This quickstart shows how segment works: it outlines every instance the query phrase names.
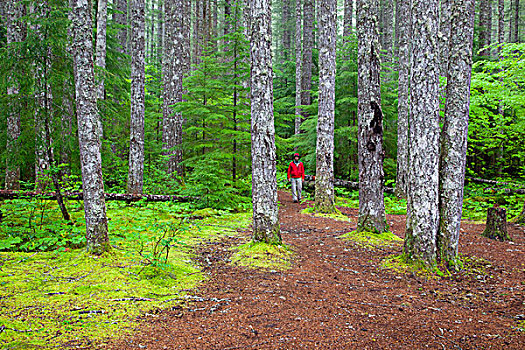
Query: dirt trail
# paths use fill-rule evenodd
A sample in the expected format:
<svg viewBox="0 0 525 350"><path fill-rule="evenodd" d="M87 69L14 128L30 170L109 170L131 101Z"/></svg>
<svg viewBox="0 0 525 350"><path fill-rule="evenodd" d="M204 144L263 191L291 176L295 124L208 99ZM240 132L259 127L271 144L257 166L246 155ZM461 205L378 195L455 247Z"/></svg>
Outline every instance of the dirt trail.
<svg viewBox="0 0 525 350"><path fill-rule="evenodd" d="M294 248L298 255L293 268L285 272L256 271L225 264L229 254L226 247L239 241L225 242L203 250L212 264L209 269L211 279L194 293L200 297L183 308L166 311L152 317L145 317L134 338L121 339L111 347L115 349L395 349L525 349L525 332L518 330L518 318L525 317L524 296L525 241L523 228L511 225L510 234L515 242L496 242L480 237L483 225L464 225L460 251L467 256L474 256L491 261L478 264L478 272L458 275L448 278L428 280L420 276L381 269L381 260L390 255L402 253L401 245L373 250L337 238L342 234L355 228L357 210L341 209L353 222L345 222L299 214L312 203L294 204L288 193L279 193L281 204L280 215L284 242ZM404 216L389 216L388 220L394 232L400 236L404 230Z"/></svg>

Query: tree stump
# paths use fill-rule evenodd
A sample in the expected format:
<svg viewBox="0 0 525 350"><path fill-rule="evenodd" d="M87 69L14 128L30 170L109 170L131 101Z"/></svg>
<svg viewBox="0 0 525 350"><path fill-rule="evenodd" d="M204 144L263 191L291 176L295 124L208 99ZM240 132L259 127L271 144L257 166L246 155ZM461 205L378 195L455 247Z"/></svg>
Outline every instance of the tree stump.
<svg viewBox="0 0 525 350"><path fill-rule="evenodd" d="M487 212L487 216L486 227L482 235L491 239L494 239L502 241L510 240L507 231L506 209L502 207L498 207L494 206L496 207L489 208Z"/></svg>

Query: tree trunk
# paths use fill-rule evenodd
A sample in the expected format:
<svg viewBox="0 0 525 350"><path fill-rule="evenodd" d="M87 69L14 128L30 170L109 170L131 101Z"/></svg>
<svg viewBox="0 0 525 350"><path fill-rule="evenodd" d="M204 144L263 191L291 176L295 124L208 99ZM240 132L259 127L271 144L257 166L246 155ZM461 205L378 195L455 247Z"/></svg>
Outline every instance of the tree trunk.
<svg viewBox="0 0 525 350"><path fill-rule="evenodd" d="M467 140L470 100L470 88L472 64L472 55L474 28L474 0L451 0L451 11L452 15L450 36L448 76L445 107L445 116L441 136L440 185L440 227L437 239L439 260L456 266L462 212L467 148Z"/></svg>
<svg viewBox="0 0 525 350"><path fill-rule="evenodd" d="M143 190L144 154L144 129L145 107L145 0L131 0L131 20L132 24L131 39L131 52L132 56L131 63L131 101L130 134L129 170L128 175L127 192L131 194L142 194Z"/></svg>
<svg viewBox="0 0 525 350"><path fill-rule="evenodd" d="M280 227L278 217L277 188L276 175L276 155L273 104L273 79L271 42L271 0L253 0L250 5L251 21L251 75L252 97L251 112L252 116L251 127L252 149L252 185L253 207L253 241L280 244L281 240Z"/></svg>
<svg viewBox="0 0 525 350"><path fill-rule="evenodd" d="M393 0L381 0L382 4L381 9L382 17L382 26L381 41L382 49L385 55L385 61L391 64L392 60L393 32L393 15L394 13Z"/></svg>
<svg viewBox="0 0 525 350"><path fill-rule="evenodd" d="M84 198L84 204L86 224L86 246L89 253L100 254L110 250L102 173L100 148L101 144L98 126L98 114L96 100L96 90L94 78L93 57L92 24L87 0L70 0L70 19L72 23L72 47L74 59L78 131Z"/></svg>
<svg viewBox="0 0 525 350"><path fill-rule="evenodd" d="M283 58L286 62L288 59L291 46L291 35L289 27L290 15L290 2L293 0L283 0L282 20L283 30L282 36L283 54Z"/></svg>
<svg viewBox="0 0 525 350"><path fill-rule="evenodd" d="M407 222L405 244L405 254L410 259L432 264L436 258L436 239L439 222L438 194L439 186L439 70L437 58L438 54L437 42L435 38L438 28L438 0L413 0L412 11L412 65L410 89L409 136L410 141L407 210Z"/></svg>
<svg viewBox="0 0 525 350"><path fill-rule="evenodd" d="M501 45L505 42L505 1L503 0L498 0L498 44ZM501 48L498 48L498 56L501 51Z"/></svg>
<svg viewBox="0 0 525 350"><path fill-rule="evenodd" d="M393 43L394 56L398 58L399 56L399 42L400 30L399 28L401 15L400 10L400 4L402 0L395 0L395 4L394 27L394 45Z"/></svg>
<svg viewBox="0 0 525 350"><path fill-rule="evenodd" d="M19 148L19 138L21 134L20 126L21 122L20 116L21 110L20 106L16 103L11 103L11 108L7 114L7 128L6 165L5 188L8 190L20 190L20 183ZM12 47L16 43L23 42L24 38L22 23L18 20L24 15L24 6L21 0L11 0L4 4L6 13L7 45ZM20 83L14 74L13 76L8 78L7 94L12 99L20 94Z"/></svg>
<svg viewBox="0 0 525 350"><path fill-rule="evenodd" d="M171 59L164 60L164 94L163 117L163 144L164 154L169 155L167 167L168 173L182 175L182 151L181 147L182 141L182 134L183 118L182 114L174 112L172 106L178 102L182 102L183 90L184 62L186 61L184 56L185 52L183 5L182 0L166 0L165 6L166 26L165 55Z"/></svg>
<svg viewBox="0 0 525 350"><path fill-rule="evenodd" d="M353 31L352 26L353 28L353 5L354 1L352 0L345 0L344 3L344 24L343 37L347 37L351 35Z"/></svg>
<svg viewBox="0 0 525 350"><path fill-rule="evenodd" d="M128 23L127 18L128 8L127 4L127 0L113 0L117 1L116 10L118 11L114 14L115 18L115 22L121 26L126 26ZM127 28L120 28L118 34L118 41L120 45L119 49L123 53L127 53L127 32L128 32Z"/></svg>
<svg viewBox="0 0 525 350"><path fill-rule="evenodd" d="M506 209L502 207L491 207L493 208L488 208L487 215L486 227L482 235L483 236L488 238L502 241L506 241L510 240L507 230L507 224L506 215L507 217Z"/></svg>
<svg viewBox="0 0 525 350"><path fill-rule="evenodd" d="M301 31L302 27L301 23L302 17L302 4L301 0L296 0L296 14L295 49L296 71L296 81L295 120L295 134L299 134L302 120L301 110L299 107L302 101L302 91L301 87L302 81L302 38Z"/></svg>
<svg viewBox="0 0 525 350"><path fill-rule="evenodd" d="M385 212L383 188L384 175L383 168L383 116L381 108L380 75L381 68L380 61L381 48L379 42L378 28L379 0L364 0L357 3L358 72L358 146L359 168L359 208L358 231L383 233L387 230Z"/></svg>
<svg viewBox="0 0 525 350"><path fill-rule="evenodd" d="M479 24L480 28L479 35L479 49L483 49L485 47L490 45L491 41L492 24L492 20L491 11L492 11L491 0L480 0L479 19ZM485 56L490 56L490 49L485 49L480 52L480 55Z"/></svg>
<svg viewBox="0 0 525 350"><path fill-rule="evenodd" d="M516 218L514 221L514 223L518 224L523 225L525 224L525 201L523 207L523 208L521 212Z"/></svg>
<svg viewBox="0 0 525 350"><path fill-rule="evenodd" d="M451 28L451 0L441 0L439 18L439 33L438 37L439 43L440 75L443 77L447 77L448 65L449 51L449 43Z"/></svg>
<svg viewBox="0 0 525 350"><path fill-rule="evenodd" d="M311 96L312 66L312 53L314 42L313 25L314 27L314 0L304 0L303 3L303 57L301 66L302 70L301 95L301 104L306 106L311 104ZM302 113L304 119L307 117L307 113L303 109Z"/></svg>
<svg viewBox="0 0 525 350"><path fill-rule="evenodd" d="M317 129L316 168L315 211L323 213L335 213L334 175L333 160L334 151L335 93L336 60L337 22L337 0L318 1L319 47L319 107Z"/></svg>
<svg viewBox="0 0 525 350"><path fill-rule="evenodd" d="M514 13L512 14L514 18L513 21L513 26L514 26L512 31L513 35L513 39L512 42L517 43L519 42L519 32L520 12L520 4L519 0L514 0Z"/></svg>
<svg viewBox="0 0 525 350"><path fill-rule="evenodd" d="M397 127L398 135L397 142L397 164L396 187L395 189L397 197L406 198L407 194L408 168L409 140L408 136L409 132L409 98L411 51L411 0L397 0L399 15L399 63L398 98L398 118Z"/></svg>
<svg viewBox="0 0 525 350"><path fill-rule="evenodd" d="M102 71L106 69L106 44L107 22L107 0L98 0L97 20L96 53L96 60L95 65L102 70L98 72L99 74L97 93L99 99L104 99L104 72ZM102 135L102 131L100 134Z"/></svg>

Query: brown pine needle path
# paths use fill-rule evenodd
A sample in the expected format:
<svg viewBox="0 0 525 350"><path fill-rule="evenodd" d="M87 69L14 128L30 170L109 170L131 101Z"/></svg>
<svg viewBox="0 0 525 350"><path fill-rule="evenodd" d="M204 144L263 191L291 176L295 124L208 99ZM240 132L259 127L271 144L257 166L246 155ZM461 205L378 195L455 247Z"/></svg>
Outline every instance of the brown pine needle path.
<svg viewBox="0 0 525 350"><path fill-rule="evenodd" d="M194 293L195 299L182 308L145 316L133 338L122 338L111 345L113 349L386 349L524 349L525 345L525 284L525 238L523 227L510 225L509 232L514 242L494 242L480 236L485 225L464 224L465 232L460 239L460 252L469 258L476 258L466 273L459 273L447 278L431 279L412 273L394 272L381 267L381 261L388 256L402 253L402 245L372 249L337 238L355 228L357 210L340 208L353 221L348 223L299 213L311 203L293 204L289 194L280 191L280 214L284 242L292 247L298 255L291 269L284 272L253 270L227 264L230 253L226 248L240 243L238 238L201 250L211 264L209 269L210 279ZM404 216L388 215L388 221L395 234L402 236L404 229Z"/></svg>

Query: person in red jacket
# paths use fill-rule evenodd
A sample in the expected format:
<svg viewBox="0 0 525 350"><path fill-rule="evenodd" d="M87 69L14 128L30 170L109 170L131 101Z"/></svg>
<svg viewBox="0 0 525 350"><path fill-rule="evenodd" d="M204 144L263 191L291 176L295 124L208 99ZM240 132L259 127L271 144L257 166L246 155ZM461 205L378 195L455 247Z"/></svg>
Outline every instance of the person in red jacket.
<svg viewBox="0 0 525 350"><path fill-rule="evenodd" d="M297 153L294 154L294 159L289 165L287 175L289 181L291 181L293 198L294 203L301 201L302 187L302 182L305 176L304 167L303 163L299 160L301 156Z"/></svg>

